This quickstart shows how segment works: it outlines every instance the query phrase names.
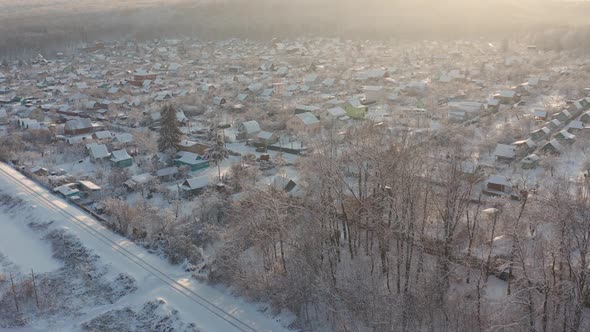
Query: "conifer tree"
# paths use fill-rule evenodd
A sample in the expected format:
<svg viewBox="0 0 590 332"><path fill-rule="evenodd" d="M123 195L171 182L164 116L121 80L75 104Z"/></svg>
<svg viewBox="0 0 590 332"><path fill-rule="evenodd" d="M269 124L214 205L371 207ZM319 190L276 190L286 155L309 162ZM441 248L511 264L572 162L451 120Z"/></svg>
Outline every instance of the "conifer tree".
<svg viewBox="0 0 590 332"><path fill-rule="evenodd" d="M161 113L161 121L160 136L158 140L158 148L160 152L166 153L170 154L176 152L177 147L180 142L182 134L178 126L178 121L176 115L176 110L171 105L167 105L162 108Z"/></svg>

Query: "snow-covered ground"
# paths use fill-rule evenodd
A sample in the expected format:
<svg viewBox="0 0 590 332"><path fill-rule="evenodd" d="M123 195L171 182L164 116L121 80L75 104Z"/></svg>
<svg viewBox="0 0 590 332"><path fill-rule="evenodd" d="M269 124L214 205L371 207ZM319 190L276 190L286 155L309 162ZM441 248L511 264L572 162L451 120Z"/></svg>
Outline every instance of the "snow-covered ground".
<svg viewBox="0 0 590 332"><path fill-rule="evenodd" d="M221 331L285 331L293 318L288 312L271 318L267 305L250 303L232 295L228 289L212 286L192 279L189 273L148 252L130 241L111 232L94 219L62 200L57 198L5 164L0 164L0 194L14 199L13 207L0 206L5 211L0 214L0 252L26 274L32 267L36 272L61 273L69 268L62 267L61 258L65 263L70 257L70 253L56 254L56 243L71 243L78 253L82 252L92 260L89 264L95 275L90 282L84 275L82 281L103 287L108 280L114 287L108 287L114 296L100 297L94 306L91 301L81 301L82 306L76 314L63 313L63 319L55 316L27 317L27 328L61 331L75 331L84 328L90 330L163 330L170 326L180 330ZM74 283L69 289L81 286L74 279L59 282ZM43 227L32 227L26 226L32 222ZM119 292L121 285L126 286L124 292Z"/></svg>

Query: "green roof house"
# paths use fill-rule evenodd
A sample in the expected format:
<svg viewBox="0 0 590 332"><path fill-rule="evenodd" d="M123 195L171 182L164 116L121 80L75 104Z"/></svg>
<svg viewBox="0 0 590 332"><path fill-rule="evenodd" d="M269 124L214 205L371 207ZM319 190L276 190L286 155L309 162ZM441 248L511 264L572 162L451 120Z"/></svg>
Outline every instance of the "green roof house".
<svg viewBox="0 0 590 332"><path fill-rule="evenodd" d="M190 167L191 171L195 171L209 167L209 160L203 160L202 157L194 153L188 152L183 152L182 156L175 160L175 166L181 166L186 165Z"/></svg>
<svg viewBox="0 0 590 332"><path fill-rule="evenodd" d="M121 149L123 150L112 151L111 161L112 161L114 166L117 167L123 168L132 166L133 162L133 160L131 156L129 156L129 155L125 149Z"/></svg>

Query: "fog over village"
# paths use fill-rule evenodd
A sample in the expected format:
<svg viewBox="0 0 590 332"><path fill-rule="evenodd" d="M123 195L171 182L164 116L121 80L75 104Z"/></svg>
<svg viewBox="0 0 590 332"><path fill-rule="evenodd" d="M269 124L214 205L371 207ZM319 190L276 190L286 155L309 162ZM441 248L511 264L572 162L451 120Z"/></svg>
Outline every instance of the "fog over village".
<svg viewBox="0 0 590 332"><path fill-rule="evenodd" d="M590 3L584 1L518 0L385 1L321 0L190 1L132 0L112 1L0 0L0 331L494 331L590 331L590 19Z"/></svg>

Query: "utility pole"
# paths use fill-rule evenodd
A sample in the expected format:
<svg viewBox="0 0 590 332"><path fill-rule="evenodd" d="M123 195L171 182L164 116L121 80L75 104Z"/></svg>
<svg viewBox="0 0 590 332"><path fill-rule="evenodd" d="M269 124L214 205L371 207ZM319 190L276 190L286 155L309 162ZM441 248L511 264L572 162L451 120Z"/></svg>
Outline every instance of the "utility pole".
<svg viewBox="0 0 590 332"><path fill-rule="evenodd" d="M39 302L36 287L35 278L33 269L31 269L31 273L32 279L33 287L36 303L37 309L39 309Z"/></svg>
<svg viewBox="0 0 590 332"><path fill-rule="evenodd" d="M14 298L16 308L17 312L20 312L17 297L15 287L13 280L12 271L10 274L11 286Z"/></svg>

